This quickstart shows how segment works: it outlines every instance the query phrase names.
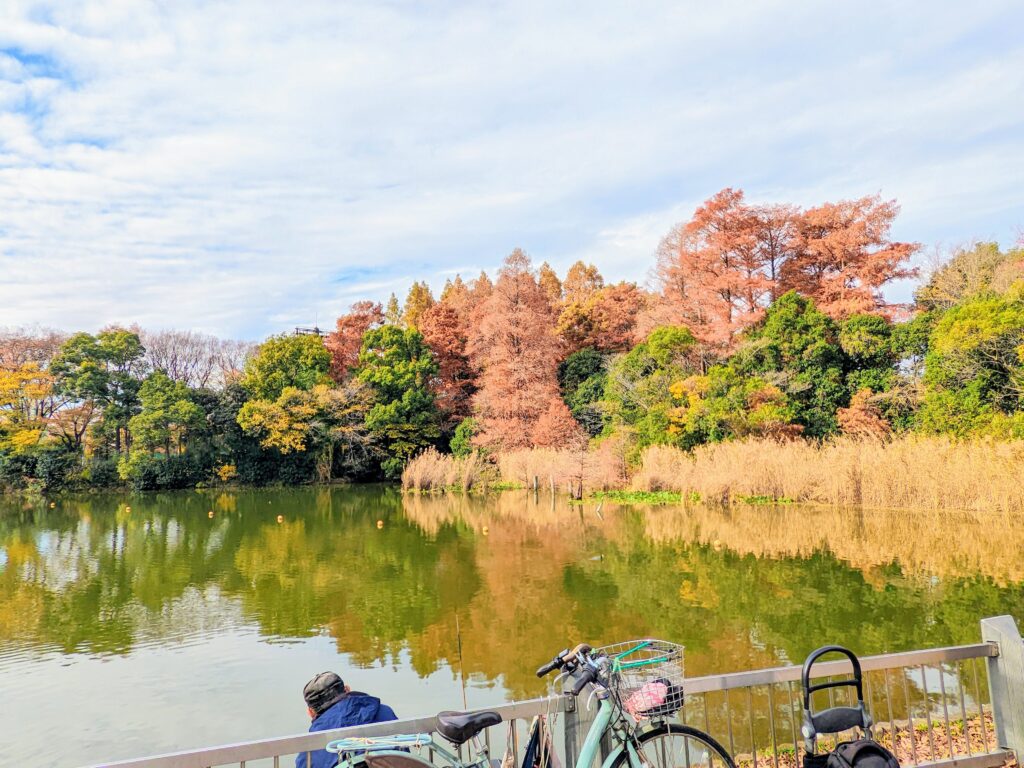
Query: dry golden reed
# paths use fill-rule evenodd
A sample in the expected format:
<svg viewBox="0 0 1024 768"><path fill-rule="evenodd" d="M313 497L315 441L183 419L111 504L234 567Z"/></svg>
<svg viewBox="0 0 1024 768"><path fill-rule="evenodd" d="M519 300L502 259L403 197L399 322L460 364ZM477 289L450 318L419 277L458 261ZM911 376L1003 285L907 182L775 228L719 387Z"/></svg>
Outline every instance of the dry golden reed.
<svg viewBox="0 0 1024 768"><path fill-rule="evenodd" d="M404 490L427 491L447 491L455 489L465 492L475 489L484 489L496 480L496 473L494 467L476 452L464 457L458 457L448 454L442 454L433 448L429 448L409 461L402 474L402 486Z"/></svg>
<svg viewBox="0 0 1024 768"><path fill-rule="evenodd" d="M703 501L726 503L753 497L844 506L883 508L1018 511L1024 509L1024 441L999 442L992 440L958 441L942 437L909 436L887 442L840 438L820 444L803 441L782 443L766 440L748 440L702 446L689 453L661 445L646 449L641 468L633 479L633 487L642 490L676 490L686 495L697 494Z"/></svg>

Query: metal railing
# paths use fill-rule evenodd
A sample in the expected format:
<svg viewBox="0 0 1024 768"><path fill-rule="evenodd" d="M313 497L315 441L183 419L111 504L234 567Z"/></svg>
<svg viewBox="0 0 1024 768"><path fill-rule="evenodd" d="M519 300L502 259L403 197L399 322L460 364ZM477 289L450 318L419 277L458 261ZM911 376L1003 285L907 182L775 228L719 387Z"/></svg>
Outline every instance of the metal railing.
<svg viewBox="0 0 1024 768"><path fill-rule="evenodd" d="M875 736L895 751L903 764L965 768L989 768L1004 764L1024 743L1024 644L1011 617L982 620L983 643L862 657L866 704L876 725ZM801 740L800 666L783 667L686 679L686 702L678 718L711 734L734 756L739 768L795 768L804 746ZM290 765L294 755L321 749L332 739L354 736L374 736L433 731L433 716L186 751L103 764L109 768L205 768L216 766ZM552 696L487 708L500 714L505 722L484 733L489 747L510 748L519 759L527 720L539 715L556 715L563 766L572 768L590 719L584 695L577 701L565 696ZM831 678L852 672L846 660L816 664L814 678ZM819 707L853 703L836 691L853 689L831 689L816 703Z"/></svg>

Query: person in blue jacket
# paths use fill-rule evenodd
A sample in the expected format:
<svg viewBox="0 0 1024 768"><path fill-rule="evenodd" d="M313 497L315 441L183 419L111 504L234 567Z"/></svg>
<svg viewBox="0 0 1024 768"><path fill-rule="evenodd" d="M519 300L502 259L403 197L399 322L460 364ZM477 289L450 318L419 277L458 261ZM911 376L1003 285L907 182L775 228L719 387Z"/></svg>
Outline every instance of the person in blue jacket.
<svg viewBox="0 0 1024 768"><path fill-rule="evenodd" d="M308 713L312 721L308 731L312 732L379 722L397 720L394 711L377 698L364 693L352 691L335 672L324 672L317 675L306 684L303 691ZM296 768L328 768L336 764L338 755L322 750L311 752L311 766L306 766L306 752L296 756Z"/></svg>

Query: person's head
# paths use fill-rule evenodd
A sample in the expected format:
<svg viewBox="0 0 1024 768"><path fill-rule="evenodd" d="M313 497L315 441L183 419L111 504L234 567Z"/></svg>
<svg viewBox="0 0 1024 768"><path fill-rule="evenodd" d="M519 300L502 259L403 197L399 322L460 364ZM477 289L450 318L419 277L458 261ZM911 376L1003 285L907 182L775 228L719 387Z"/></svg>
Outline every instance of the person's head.
<svg viewBox="0 0 1024 768"><path fill-rule="evenodd" d="M306 684L303 690L303 694L309 715L313 720L346 695L350 689L335 672L322 672L317 675Z"/></svg>

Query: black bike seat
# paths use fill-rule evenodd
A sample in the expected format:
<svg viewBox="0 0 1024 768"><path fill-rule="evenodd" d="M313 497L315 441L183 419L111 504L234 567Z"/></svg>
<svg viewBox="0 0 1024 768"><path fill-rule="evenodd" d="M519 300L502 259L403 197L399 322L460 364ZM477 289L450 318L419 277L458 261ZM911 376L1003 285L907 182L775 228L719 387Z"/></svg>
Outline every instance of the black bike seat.
<svg viewBox="0 0 1024 768"><path fill-rule="evenodd" d="M502 716L495 711L469 712L446 711L438 714L436 718L436 731L454 744L459 745L467 741L484 729L502 722Z"/></svg>

